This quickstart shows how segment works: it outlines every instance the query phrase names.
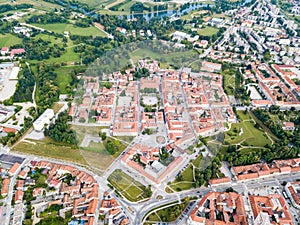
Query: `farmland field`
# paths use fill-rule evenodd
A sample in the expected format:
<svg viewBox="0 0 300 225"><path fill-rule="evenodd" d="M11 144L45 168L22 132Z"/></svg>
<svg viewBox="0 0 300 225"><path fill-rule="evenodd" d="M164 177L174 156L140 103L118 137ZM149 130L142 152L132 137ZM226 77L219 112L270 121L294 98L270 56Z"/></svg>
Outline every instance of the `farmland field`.
<svg viewBox="0 0 300 225"><path fill-rule="evenodd" d="M78 163L86 165L87 163L83 157L82 156L79 149L65 144L55 142L49 138L43 138L45 139L39 141L27 140L20 142L11 150L27 154L37 155L40 156L69 161L71 162Z"/></svg>
<svg viewBox="0 0 300 225"><path fill-rule="evenodd" d="M64 23L55 23L51 24L31 24L33 25L44 29L50 31L52 31L56 33L62 34L65 32L63 31L67 31L72 35L93 36L98 36L105 37L106 35L105 33L98 29L92 26L85 28L78 27L72 24Z"/></svg>
<svg viewBox="0 0 300 225"><path fill-rule="evenodd" d="M21 44L22 43L22 39L19 38L13 35L9 34L4 35L0 34L0 47L6 46L9 47L17 44Z"/></svg>

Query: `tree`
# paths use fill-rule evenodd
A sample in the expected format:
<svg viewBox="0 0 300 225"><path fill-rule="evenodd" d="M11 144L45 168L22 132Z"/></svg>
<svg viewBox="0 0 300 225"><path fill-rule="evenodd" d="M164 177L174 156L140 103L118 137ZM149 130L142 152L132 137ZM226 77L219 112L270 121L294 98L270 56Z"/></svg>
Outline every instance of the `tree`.
<svg viewBox="0 0 300 225"><path fill-rule="evenodd" d="M53 123L49 125L49 128L46 128L44 132L45 136L48 136L54 140L60 142L64 142L64 143L76 145L77 144L76 135L75 131L71 129L69 124L68 123L71 119L71 118L66 111L59 114L54 125Z"/></svg>
<svg viewBox="0 0 300 225"><path fill-rule="evenodd" d="M107 137L107 134L104 132L100 132L99 135L100 136L102 141L105 141Z"/></svg>

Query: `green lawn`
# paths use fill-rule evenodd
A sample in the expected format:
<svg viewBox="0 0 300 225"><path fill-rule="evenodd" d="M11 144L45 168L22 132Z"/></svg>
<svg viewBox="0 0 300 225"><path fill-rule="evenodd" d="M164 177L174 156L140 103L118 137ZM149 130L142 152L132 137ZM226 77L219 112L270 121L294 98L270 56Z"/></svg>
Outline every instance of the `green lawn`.
<svg viewBox="0 0 300 225"><path fill-rule="evenodd" d="M78 2L84 3L91 7L93 7L97 6L103 2L102 0L78 0Z"/></svg>
<svg viewBox="0 0 300 225"><path fill-rule="evenodd" d="M72 35L93 36L98 36L105 37L106 35L105 33L98 29L92 26L86 28L78 27L72 24L64 23L56 23L52 24L31 24L33 25L44 29L50 31L52 31L56 33L62 34L65 32L63 31L67 31Z"/></svg>
<svg viewBox="0 0 300 225"><path fill-rule="evenodd" d="M69 66L71 65L71 66L75 64L77 61L79 64L80 60L80 55L74 52L72 47L68 48L66 48L66 52L59 57L55 58L56 57L51 57L45 61L47 61L47 63L57 63L61 64L62 62ZM36 64L40 62L37 60L30 60L30 64ZM66 78L61 78L64 79L68 79Z"/></svg>
<svg viewBox="0 0 300 225"><path fill-rule="evenodd" d="M201 153L193 162L193 165L198 168L200 167L200 164L203 158Z"/></svg>
<svg viewBox="0 0 300 225"><path fill-rule="evenodd" d="M114 137L118 139L129 143L132 142L135 137L136 136L116 136Z"/></svg>
<svg viewBox="0 0 300 225"><path fill-rule="evenodd" d="M43 138L45 139L39 141L35 141L29 140L28 142L26 141L22 141L15 146L12 150L13 151L29 154L47 157L78 163L86 165L87 163L86 161L81 154L79 149L78 148L74 148L65 144L55 142L49 138Z"/></svg>
<svg viewBox="0 0 300 225"><path fill-rule="evenodd" d="M199 35L206 36L211 36L218 33L219 29L218 28L210 27L205 27L207 28L200 29L198 32Z"/></svg>
<svg viewBox="0 0 300 225"><path fill-rule="evenodd" d="M107 137L105 141L103 143L99 143L91 142L90 143L88 147L80 147L80 150L83 156L88 163L88 164L97 168L101 170L107 169L111 164L121 153L128 146L122 142L120 142L120 144L118 148L113 155L108 152L105 146L105 143L109 140L115 141L113 140L116 140L110 137ZM107 128L108 127L95 126L91 127L85 126L72 126L72 127L76 132L77 137L79 145L83 140L85 135L89 134L90 135L95 136L105 128Z"/></svg>
<svg viewBox="0 0 300 225"><path fill-rule="evenodd" d="M258 129L254 127L255 123L251 118L248 112L245 115L242 111L238 111L237 114L239 115L240 121L239 123L232 124L231 127L230 131L227 132L225 138L225 145L229 144L231 145L235 145L240 144L246 146L264 147L267 144L271 144L271 141L267 136L263 130Z"/></svg>
<svg viewBox="0 0 300 225"><path fill-rule="evenodd" d="M234 95L235 85L235 73L232 72L234 71L226 70L221 72L223 77L225 90L228 95Z"/></svg>
<svg viewBox="0 0 300 225"><path fill-rule="evenodd" d="M107 14L108 15L128 15L131 13L129 12L118 11L114 11L106 9L102 9L97 12L97 13L105 15Z"/></svg>
<svg viewBox="0 0 300 225"><path fill-rule="evenodd" d="M81 152L86 161L91 165L102 170L107 169L115 159L115 158L119 156L122 151L126 148L126 145L122 143L121 146L117 152L113 155L110 154L105 147L103 143L99 143L91 142L88 147L81 147Z"/></svg>
<svg viewBox="0 0 300 225"><path fill-rule="evenodd" d="M71 79L71 74L74 69L79 68L85 68L82 66L65 66L67 67L63 67L55 68L55 72L57 73L57 81L59 89L61 94L67 94L67 87L70 83Z"/></svg>
<svg viewBox="0 0 300 225"><path fill-rule="evenodd" d="M116 190L129 200L135 202L147 198L146 194L145 192L147 187L143 185L135 180L130 176L123 172L119 169L117 169L108 177L108 181L116 188Z"/></svg>
<svg viewBox="0 0 300 225"><path fill-rule="evenodd" d="M130 2L126 2L126 3L122 5L120 4L116 5L117 8L118 6L118 11L126 12L130 12L130 7L137 2L133 1L128 1Z"/></svg>
<svg viewBox="0 0 300 225"><path fill-rule="evenodd" d="M8 34L4 35L0 34L0 48L5 46L9 47L17 44L22 44L22 39L17 37L18 36L11 35L13 34Z"/></svg>
<svg viewBox="0 0 300 225"><path fill-rule="evenodd" d="M16 3L12 3L15 4L24 4L22 3L32 4L35 9L38 9L44 11L53 11L54 8L58 8L57 9L61 8L61 6L57 4L48 2L41 0L17 0ZM12 4L10 0L0 0L0 5L3 4Z"/></svg>
<svg viewBox="0 0 300 225"><path fill-rule="evenodd" d="M165 222L171 222L176 221L178 217L182 214L183 211L187 206L189 202L189 199L185 199L181 204L177 204L161 209L154 212L147 217L146 221L152 222L150 221Z"/></svg>
<svg viewBox="0 0 300 225"><path fill-rule="evenodd" d="M44 33L38 33L37 35L33 37L36 40L42 39L42 40L50 42L50 44L51 46L55 44L62 44L62 38L55 37L55 36L50 34Z"/></svg>
<svg viewBox="0 0 300 225"><path fill-rule="evenodd" d="M189 189L193 188L193 182L179 182L177 183L172 183L170 186L173 190L178 191L178 192L184 190L191 190Z"/></svg>
<svg viewBox="0 0 300 225"><path fill-rule="evenodd" d="M270 137L275 141L279 141L279 140L271 131L268 127L264 125L262 121L261 121L251 112L249 112L249 114L253 120L261 126L263 130L267 132Z"/></svg>
<svg viewBox="0 0 300 225"><path fill-rule="evenodd" d="M63 43L62 38L55 37L54 35L41 33L41 34L36 35L34 38L37 40L42 39L42 40L50 42L48 46L53 46L56 44L60 46L65 48L65 53L61 55L62 56L56 58L54 57L50 57L47 61L47 62L52 63L57 63L61 64L63 62L69 65L72 65L68 68L71 68L69 69L76 68L71 66L76 62L80 62L80 55L74 52L73 48L77 45L74 45L72 41L69 38L66 43L66 47L63 46ZM33 64L35 64L39 63L38 59L29 61ZM68 72L67 69L64 69L64 72ZM66 84L64 83L59 87L63 87L64 86L61 86ZM60 69L61 68L56 69L59 71ZM64 79L69 79L67 78L61 78ZM64 88L61 90L65 91Z"/></svg>
<svg viewBox="0 0 300 225"><path fill-rule="evenodd" d="M139 60L143 58L150 58L154 60L159 60L160 64L173 65L180 66L189 64L196 59L197 59L198 55L195 51L191 50L186 51L182 52L177 52L165 54L161 54L160 52L151 51L153 50L146 48L148 49L138 49L130 53L131 58L135 63Z"/></svg>
<svg viewBox="0 0 300 225"><path fill-rule="evenodd" d="M169 185L173 190L178 191L184 190L188 190L192 188L194 183L193 170L193 169L192 165L190 165L181 173L182 177L182 181L176 181L176 180L170 185Z"/></svg>

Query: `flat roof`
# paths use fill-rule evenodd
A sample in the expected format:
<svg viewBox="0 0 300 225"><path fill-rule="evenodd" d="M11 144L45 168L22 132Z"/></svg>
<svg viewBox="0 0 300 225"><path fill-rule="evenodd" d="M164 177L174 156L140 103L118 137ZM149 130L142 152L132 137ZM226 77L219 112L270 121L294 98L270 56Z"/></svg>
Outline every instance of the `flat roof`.
<svg viewBox="0 0 300 225"><path fill-rule="evenodd" d="M17 162L17 163L22 164L24 160L25 159L17 156L15 156L6 154L2 154L1 156L0 154L0 162L6 163L9 164L13 164Z"/></svg>
<svg viewBox="0 0 300 225"><path fill-rule="evenodd" d="M17 80L18 78L18 74L20 70L20 68L18 67L13 67L9 76L9 79L12 80Z"/></svg>

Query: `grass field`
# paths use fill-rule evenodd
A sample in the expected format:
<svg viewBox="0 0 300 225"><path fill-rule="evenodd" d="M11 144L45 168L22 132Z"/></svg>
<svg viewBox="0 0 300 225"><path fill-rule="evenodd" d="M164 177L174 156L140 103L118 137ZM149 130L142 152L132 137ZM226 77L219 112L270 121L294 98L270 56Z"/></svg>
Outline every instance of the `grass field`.
<svg viewBox="0 0 300 225"><path fill-rule="evenodd" d="M226 71L222 71L222 75L224 80L224 84L225 90L228 95L234 95L235 85L235 74L233 73L229 70L224 70Z"/></svg>
<svg viewBox="0 0 300 225"><path fill-rule="evenodd" d="M127 11L128 12L123 11L125 12L121 11L114 11L107 9L102 9L97 12L97 13L105 15L107 14L108 15L128 15L131 13Z"/></svg>
<svg viewBox="0 0 300 225"><path fill-rule="evenodd" d="M78 0L78 2L85 3L86 4L90 7L94 7L98 6L104 2L106 1L98 0Z"/></svg>
<svg viewBox="0 0 300 225"><path fill-rule="evenodd" d="M202 154L201 154L181 173L182 177L182 181L178 182L176 180L169 185L173 190L178 191L184 190L188 190L194 187L195 184L194 179L194 172L193 167L196 169L200 168L201 164L200 163L203 157L202 158Z"/></svg>
<svg viewBox="0 0 300 225"><path fill-rule="evenodd" d="M205 27L207 28L200 29L198 32L199 35L206 36L211 36L218 33L219 29L218 28L210 27Z"/></svg>
<svg viewBox="0 0 300 225"><path fill-rule="evenodd" d="M30 140L26 141L23 141L16 145L12 150L13 151L17 151L23 153L29 154L46 157L63 160L77 163L81 164L86 165L88 164L81 154L79 149L78 148L74 148L65 144L55 142L49 138L46 138L40 141L34 141Z"/></svg>
<svg viewBox="0 0 300 225"><path fill-rule="evenodd" d="M32 37L36 40L42 39L42 40L50 42L50 45L58 44L62 44L62 38L59 38L54 36L50 34L42 33L37 34L36 36Z"/></svg>
<svg viewBox="0 0 300 225"><path fill-rule="evenodd" d="M139 60L143 58L150 58L154 60L158 60L162 66L162 64L164 64L166 68L169 65L175 65L180 67L183 65L187 65L195 59L196 59L198 55L195 51L191 50L186 51L182 52L178 52L166 54L162 54L159 52L152 51L151 49L138 49L130 53L131 58L135 64L138 60Z"/></svg>
<svg viewBox="0 0 300 225"><path fill-rule="evenodd" d="M154 221L159 222L171 222L176 221L178 217L182 214L183 211L187 206L189 202L188 198L181 203L174 203L169 205L171 206L161 209L160 209L154 212L147 217L146 221L149 221L149 224L151 224L150 222Z"/></svg>
<svg viewBox="0 0 300 225"><path fill-rule="evenodd" d="M49 57L51 58L47 59L47 63L59 63L59 64L63 62L69 66L71 65L71 66L75 64L75 62L80 62L80 58L79 54L75 53L73 50L73 48L69 47L71 48L66 48L66 52L59 57L55 58L56 57ZM30 64L36 64L40 62L37 60L30 60ZM68 79L66 78L61 78L64 79Z"/></svg>
<svg viewBox="0 0 300 225"><path fill-rule="evenodd" d="M9 47L17 44L21 44L22 43L22 39L19 38L11 34L4 35L0 34L0 47L6 46Z"/></svg>
<svg viewBox="0 0 300 225"><path fill-rule="evenodd" d="M121 153L128 146L122 142L121 141L118 150L112 155L108 152L105 146L105 143L109 140L115 140L110 137L107 137L105 141L100 143L90 142L88 147L80 147L80 150L82 154L85 159L89 164L90 165L95 167L101 170L107 169L111 164ZM72 127L76 132L77 137L79 145L83 140L85 135L88 135L97 136L99 132L101 132L103 128L108 128L106 127L98 127L92 126L94 127L82 126L72 126Z"/></svg>
<svg viewBox="0 0 300 225"><path fill-rule="evenodd" d="M249 114L248 112L244 114L245 113L241 111L237 111L237 115L238 115L240 119L239 123L232 124L231 127L230 131L227 132L225 138L225 145L238 145L238 144L246 146L264 147L267 144L271 144L271 141L265 133L265 131L258 129L254 127L255 123L252 118Z"/></svg>
<svg viewBox="0 0 300 225"><path fill-rule="evenodd" d="M57 9L61 8L61 6L57 4L44 1L40 0L18 0L13 3L9 0L0 0L0 5L3 4L8 4L12 5L19 4L27 3L28 4L32 4L35 9L37 9L45 11L53 11L54 8L58 8Z"/></svg>
<svg viewBox="0 0 300 225"><path fill-rule="evenodd" d="M55 102L52 107L53 110L55 114L59 112L58 111L65 105L63 104L61 104L57 102Z"/></svg>
<svg viewBox="0 0 300 225"><path fill-rule="evenodd" d="M74 50L73 50L75 46L71 40L69 38L67 42L66 41L67 47L65 47L65 53L61 55L62 56L56 58L54 57L50 57L47 61L47 62L52 63L61 63L63 62L70 66L69 68L73 68L74 63L76 62L80 62L80 55L74 52ZM50 34L39 34L35 36L36 41L37 40L40 39L50 42L48 46L52 46L56 44L60 46L60 47L64 47L63 46L62 38L58 38ZM30 60L31 64L36 64L40 62L37 60ZM69 79L67 78L61 78L64 79ZM61 84L61 88L63 84ZM57 69L60 70L60 68ZM67 68L65 71L66 72Z"/></svg>
<svg viewBox="0 0 300 225"><path fill-rule="evenodd" d="M118 139L129 143L132 142L135 137L136 136L116 136L114 137Z"/></svg>
<svg viewBox="0 0 300 225"><path fill-rule="evenodd" d="M130 12L130 7L137 2L133 1L128 1L130 2L126 2L125 4L120 4L120 3L115 6L116 7L118 7L118 11L126 12ZM111 5L110 8L112 7ZM123 0L122 2L124 2Z"/></svg>
<svg viewBox="0 0 300 225"><path fill-rule="evenodd" d="M147 198L146 191L147 187L138 182L131 177L125 173L118 169L117 169L108 177L108 181L116 188L116 190L126 198L131 201L135 202Z"/></svg>
<svg viewBox="0 0 300 225"><path fill-rule="evenodd" d="M57 74L57 81L60 92L60 94L67 94L67 88L70 83L71 79L71 71L72 73L73 69L78 68L80 66L68 66L66 67L60 67L55 69L55 71ZM80 68L83 68L85 67L81 67Z"/></svg>
<svg viewBox="0 0 300 225"><path fill-rule="evenodd" d="M98 36L105 37L106 35L105 33L98 29L92 26L86 28L78 27L72 24L64 23L56 23L52 24L31 24L33 25L44 29L50 31L52 31L56 33L62 34L65 32L63 31L67 31L72 35L93 36Z"/></svg>

